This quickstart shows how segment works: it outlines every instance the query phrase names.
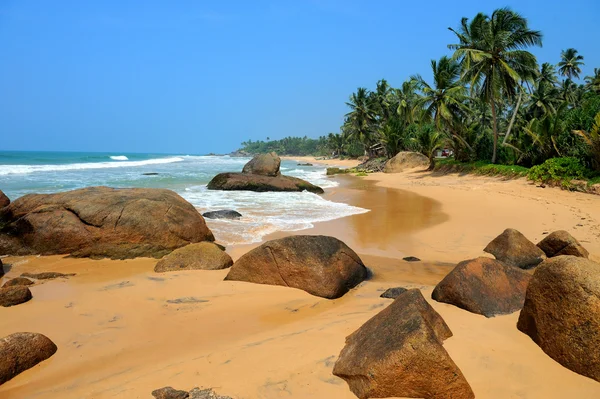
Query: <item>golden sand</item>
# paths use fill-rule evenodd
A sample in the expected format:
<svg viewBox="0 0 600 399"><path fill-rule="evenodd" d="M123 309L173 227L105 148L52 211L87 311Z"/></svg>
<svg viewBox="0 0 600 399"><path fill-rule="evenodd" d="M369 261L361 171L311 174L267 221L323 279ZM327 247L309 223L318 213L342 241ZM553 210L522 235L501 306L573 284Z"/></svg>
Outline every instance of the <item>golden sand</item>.
<svg viewBox="0 0 600 399"><path fill-rule="evenodd" d="M1 310L0 337L22 330L46 334L59 348L55 356L0 386L0 398L149 398L152 390L168 385L188 390L195 386L213 387L217 392L239 398L354 398L345 382L330 373L347 336L391 301L379 297L382 291L393 286L418 287L455 334L443 344L464 374L478 398L600 398L600 384L560 366L515 327L518 313L489 319L430 299L432 287L448 273L456 262L482 255L482 248L506 227L515 227L536 243L546 231L567 229L587 247L596 261L600 253L600 197L534 186L523 180L510 181L454 175L437 177L421 172L390 175L375 174L365 178L337 177L343 184L325 194L327 198L371 209L369 213L317 224L314 228L292 234L328 234L340 238L360 254L375 276L338 300L326 300L295 289L222 280L228 271L192 271L154 274L155 259L139 259L123 261L74 259L57 256L4 258L8 277L39 271L76 272L74 277L49 281L32 287L33 299L28 303ZM235 260L255 245L227 248ZM424 260L411 264L400 259L410 254Z"/></svg>

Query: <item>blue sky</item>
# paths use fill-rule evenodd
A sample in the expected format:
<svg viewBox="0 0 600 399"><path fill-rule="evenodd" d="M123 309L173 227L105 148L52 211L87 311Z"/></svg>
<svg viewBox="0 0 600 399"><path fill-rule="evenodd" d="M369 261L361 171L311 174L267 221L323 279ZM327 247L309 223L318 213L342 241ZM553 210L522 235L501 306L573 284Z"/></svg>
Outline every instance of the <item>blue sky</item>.
<svg viewBox="0 0 600 399"><path fill-rule="evenodd" d="M383 77L396 87L415 72L430 77L429 60L449 53L446 46L456 40L447 27L457 27L462 16L471 17L480 11L491 13L495 7L509 6L529 19L531 28L544 32L544 46L533 50L540 62L558 62L561 49L574 46L585 58L584 76L600 65L600 2L596 0L546 1L336 1L122 1L0 0L0 150L99 151L184 153L230 152L246 139L280 138L289 135L314 137L338 130L347 111L344 102L358 86L372 87Z"/></svg>

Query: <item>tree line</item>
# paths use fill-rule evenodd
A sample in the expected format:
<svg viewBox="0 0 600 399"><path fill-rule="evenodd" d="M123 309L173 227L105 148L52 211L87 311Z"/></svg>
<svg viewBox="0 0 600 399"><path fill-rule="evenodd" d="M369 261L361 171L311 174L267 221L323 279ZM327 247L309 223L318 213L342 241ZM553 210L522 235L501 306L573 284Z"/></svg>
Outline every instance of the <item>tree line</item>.
<svg viewBox="0 0 600 399"><path fill-rule="evenodd" d="M374 90L361 87L352 93L347 103L349 108L339 132L315 139L289 137L275 142L259 142L266 146L285 148L284 153L302 155L309 153L348 156L391 157L403 150L419 151L428 156L433 163L435 153L442 148L450 150L457 161L482 161L531 167L552 158L572 157L589 169L600 171L600 69L595 67L593 75L584 77L584 84L576 83L581 77L584 58L575 48L563 49L556 65L544 63L540 66L529 48L543 45L542 32L531 29L526 18L508 8L499 8L489 15L480 12L473 19L463 18L457 28L448 28L456 40L447 46L454 54L431 61L431 77L427 78L417 74L409 77L399 88L391 87L385 79L378 81ZM242 145L249 148L258 144L249 142Z"/></svg>

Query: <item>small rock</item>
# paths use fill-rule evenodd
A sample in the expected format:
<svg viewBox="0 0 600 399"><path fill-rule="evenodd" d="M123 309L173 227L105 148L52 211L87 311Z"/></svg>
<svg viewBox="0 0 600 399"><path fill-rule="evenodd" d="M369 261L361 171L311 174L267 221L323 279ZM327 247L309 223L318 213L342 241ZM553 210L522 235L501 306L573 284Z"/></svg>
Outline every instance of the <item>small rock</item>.
<svg viewBox="0 0 600 399"><path fill-rule="evenodd" d="M203 213L202 215L204 218L215 219L238 219L242 217L242 214L234 210L219 210L215 211L211 211Z"/></svg>
<svg viewBox="0 0 600 399"><path fill-rule="evenodd" d="M521 233L514 229L509 228L489 243L483 251L493 255L500 261L524 269L528 269L536 266L544 260L545 256L544 252L529 240Z"/></svg>
<svg viewBox="0 0 600 399"><path fill-rule="evenodd" d="M156 265L154 271L157 272L163 272L187 270L218 270L227 268L233 265L233 259L225 252L212 242L199 242L201 243L190 244L174 251L160 260Z"/></svg>
<svg viewBox="0 0 600 399"><path fill-rule="evenodd" d="M389 298L394 299L398 297L401 294L407 291L407 289L402 287L394 287L388 289L383 293L379 296L382 298Z"/></svg>
<svg viewBox="0 0 600 399"><path fill-rule="evenodd" d="M14 286L4 287L0 288L0 306L7 307L14 306L28 301L32 299L32 294L28 287L16 285L18 286Z"/></svg>
<svg viewBox="0 0 600 399"><path fill-rule="evenodd" d="M170 386L168 387L164 387L153 391L152 396L157 399L186 399L189 397L189 393L185 391L180 390L176 390Z"/></svg>
<svg viewBox="0 0 600 399"><path fill-rule="evenodd" d="M413 256L407 256L409 257L404 257L403 260L409 262L418 262L422 260L418 258Z"/></svg>
<svg viewBox="0 0 600 399"><path fill-rule="evenodd" d="M201 389L196 387L189 392L189 399L234 399L230 397L229 396L219 395L211 389Z"/></svg>
<svg viewBox="0 0 600 399"><path fill-rule="evenodd" d="M210 302L207 300L194 297L181 297L183 298L178 298L170 300L165 301L171 304L182 304L197 303L201 303Z"/></svg>
<svg viewBox="0 0 600 399"><path fill-rule="evenodd" d="M52 272L30 273L26 273L21 273L21 277L25 277L30 278L41 280L60 278L65 278L69 277L74 276L77 274L75 273L71 273L65 274L57 272Z"/></svg>
<svg viewBox="0 0 600 399"><path fill-rule="evenodd" d="M313 164L311 163L299 163L296 165L301 166L313 166Z"/></svg>
<svg viewBox="0 0 600 399"><path fill-rule="evenodd" d="M159 175L159 173L155 172L150 172L146 173L141 174L147 176L152 176Z"/></svg>
<svg viewBox="0 0 600 399"><path fill-rule="evenodd" d="M32 285L35 283L33 281L27 278L23 277L16 277L4 283L3 287L20 286L27 286Z"/></svg>
<svg viewBox="0 0 600 399"><path fill-rule="evenodd" d="M48 338L42 334L26 332L18 332L0 339L0 384L3 384L24 371L51 357L57 350L56 345Z"/></svg>
<svg viewBox="0 0 600 399"><path fill-rule="evenodd" d="M569 255L588 258L589 252L570 234L566 231L561 230L551 233L536 245L549 257L564 255Z"/></svg>

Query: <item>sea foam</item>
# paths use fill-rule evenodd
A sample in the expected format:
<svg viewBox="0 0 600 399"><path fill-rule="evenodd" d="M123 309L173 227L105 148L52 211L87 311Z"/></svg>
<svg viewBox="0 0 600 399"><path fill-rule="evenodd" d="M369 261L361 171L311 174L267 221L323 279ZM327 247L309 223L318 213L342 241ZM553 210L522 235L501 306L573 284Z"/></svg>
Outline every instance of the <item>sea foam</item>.
<svg viewBox="0 0 600 399"><path fill-rule="evenodd" d="M126 161L130 159L127 156L123 155L119 155L117 156L110 156L110 159L118 161Z"/></svg>
<svg viewBox="0 0 600 399"><path fill-rule="evenodd" d="M54 165L0 165L0 175L25 174L40 172L69 171L74 170L99 169L129 167L135 167L147 165L152 165L165 164L184 161L183 157L168 157L166 158L161 158L138 161L103 162L85 163L62 164Z"/></svg>

